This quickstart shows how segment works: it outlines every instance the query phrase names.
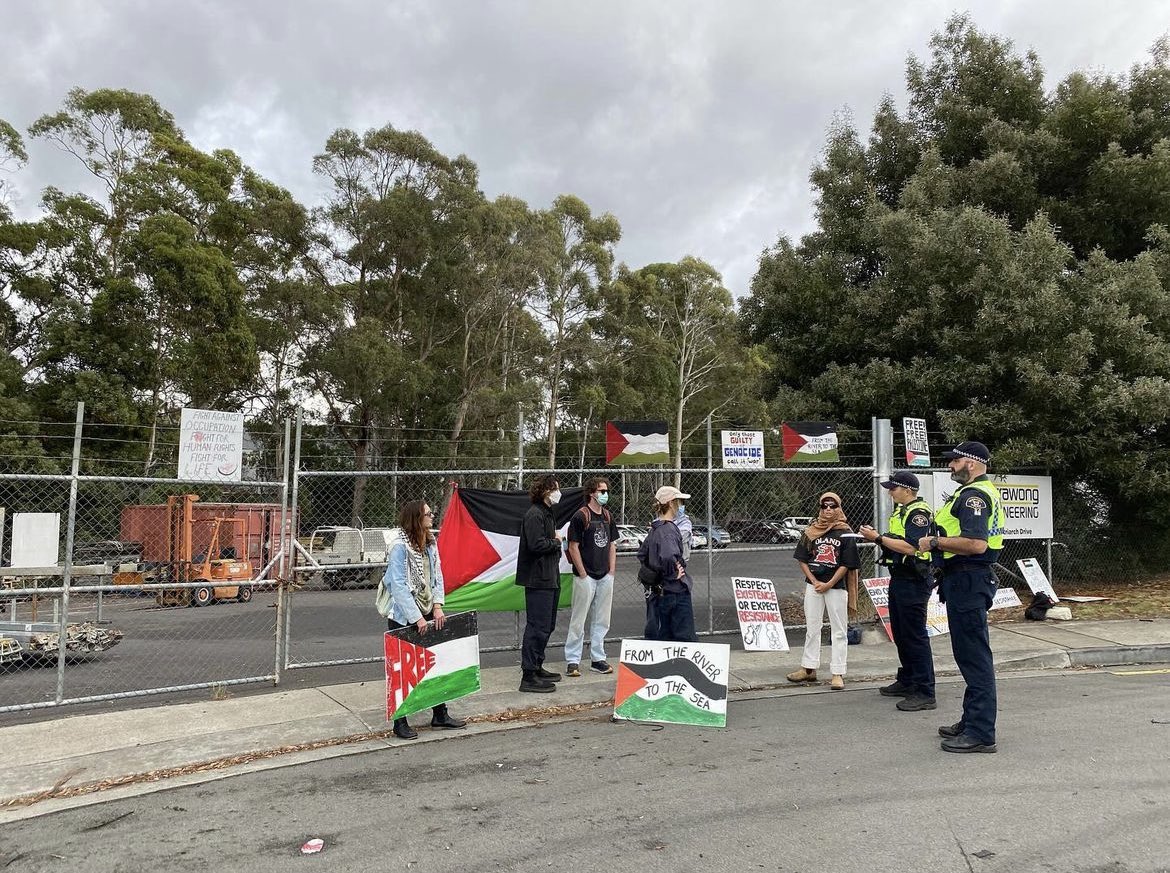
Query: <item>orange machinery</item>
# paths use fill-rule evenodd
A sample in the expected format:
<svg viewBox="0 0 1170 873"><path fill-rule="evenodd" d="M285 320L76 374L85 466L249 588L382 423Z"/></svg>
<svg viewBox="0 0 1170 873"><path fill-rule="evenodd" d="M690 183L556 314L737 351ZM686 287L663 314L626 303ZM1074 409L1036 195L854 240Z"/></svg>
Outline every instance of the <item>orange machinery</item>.
<svg viewBox="0 0 1170 873"><path fill-rule="evenodd" d="M244 525L245 520L233 517L196 518L194 508L200 497L194 494L167 497L168 539L168 572L171 580L184 583L206 581L208 585L188 588L160 590L155 597L160 606L206 606L217 600L251 601L253 593L251 581L253 569L251 562L238 557L234 547L220 550L221 531L225 525ZM210 536L203 554L196 557L194 531L197 524L211 524Z"/></svg>

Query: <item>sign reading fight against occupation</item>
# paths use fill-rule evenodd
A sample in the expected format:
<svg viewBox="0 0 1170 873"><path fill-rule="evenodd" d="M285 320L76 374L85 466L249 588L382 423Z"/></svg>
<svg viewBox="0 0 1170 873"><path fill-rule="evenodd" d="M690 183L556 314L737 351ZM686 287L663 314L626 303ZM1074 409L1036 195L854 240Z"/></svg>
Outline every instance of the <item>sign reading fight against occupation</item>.
<svg viewBox="0 0 1170 873"><path fill-rule="evenodd" d="M930 467L930 454L927 428L925 419L913 418L903 418L903 426L906 455L906 462L909 466L918 467Z"/></svg>
<svg viewBox="0 0 1170 873"><path fill-rule="evenodd" d="M1034 558L1017 559L1017 564L1024 578L1030 589L1034 594L1043 591L1056 603L1060 600L1043 570L1038 560Z"/></svg>
<svg viewBox="0 0 1170 873"><path fill-rule="evenodd" d="M773 583L769 580L743 577L732 577L734 597L745 651L789 651L778 602Z"/></svg>
<svg viewBox="0 0 1170 873"><path fill-rule="evenodd" d="M615 700L614 717L618 719L722 727L726 725L730 646L725 644L680 643L634 639L621 641Z"/></svg>
<svg viewBox="0 0 1170 873"><path fill-rule="evenodd" d="M1052 477L1012 475L988 475L1000 493L1005 513L1005 523L1004 538L1009 539L1051 539L1053 535ZM922 477L919 495L937 510L960 486L951 479L949 473L935 471L930 478Z"/></svg>
<svg viewBox="0 0 1170 873"><path fill-rule="evenodd" d="M765 469L765 462L763 436L763 431L721 430L723 465L724 469Z"/></svg>
<svg viewBox="0 0 1170 873"><path fill-rule="evenodd" d="M437 629L431 622L426 633L420 635L415 625L386 632L384 636L384 656L386 676L386 718L390 721L472 694L480 689L480 669L477 612L466 612L447 615L442 629Z"/></svg>
<svg viewBox="0 0 1170 873"><path fill-rule="evenodd" d="M185 408L181 410L179 460L177 479L219 482L241 482L244 426L244 413Z"/></svg>
<svg viewBox="0 0 1170 873"><path fill-rule="evenodd" d="M871 578L863 580L863 584L875 608L876 613L890 639L894 640L889 620L888 595L889 578ZM939 602L937 590L932 592L927 605L927 628L928 636L935 636L949 633L949 623L945 605ZM1013 588L1002 588L997 591L990 608L992 610L1023 605Z"/></svg>

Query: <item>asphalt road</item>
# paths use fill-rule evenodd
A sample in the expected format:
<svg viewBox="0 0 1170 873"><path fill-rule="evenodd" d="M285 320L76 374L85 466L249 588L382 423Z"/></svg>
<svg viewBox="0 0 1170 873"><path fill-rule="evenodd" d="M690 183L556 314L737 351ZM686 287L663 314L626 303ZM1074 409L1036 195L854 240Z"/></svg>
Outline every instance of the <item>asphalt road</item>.
<svg viewBox="0 0 1170 873"><path fill-rule="evenodd" d="M119 646L91 658L68 663L65 676L66 699L272 675L275 669L276 595L269 591L258 591L251 603L223 602L202 608L158 608L150 596L105 596L101 617L126 635ZM346 588L341 590L303 589L292 596L288 662L293 665L367 658L368 663L286 670L281 682L296 687L366 680L381 676L380 641L385 624L374 608L372 588ZM734 546L712 552L712 597L715 630L733 631L738 627L730 594L732 576L773 578L779 595L801 590L791 547ZM643 635L644 603L633 554L619 554L610 637ZM55 664L0 666L0 705L33 703L55 699L56 677ZM480 613L481 646L485 649L517 647L524 618L513 613ZM707 630L707 552L701 549L691 555L696 621L700 630ZM71 600L71 622L96 619L96 597L78 594ZM488 666L515 663L515 652L485 653L483 663ZM568 621L568 610L562 610L550 647L562 647ZM51 620L51 606L42 600L39 621ZM20 620L28 620L29 604L17 606Z"/></svg>
<svg viewBox="0 0 1170 873"><path fill-rule="evenodd" d="M798 692L732 699L726 730L611 722L603 715L426 743L400 744L378 751L266 771L62 812L0 827L0 869L35 871L207 870L242 871L294 870L525 871L541 870L668 871L931 871L935 873L1152 873L1170 870L1170 674L1068 673L1001 679L1000 753L993 755L953 755L940 752L934 729L957 713L962 685L943 683L938 712L902 714L870 686L838 694ZM302 857L298 847L314 836L326 841L322 854Z"/></svg>

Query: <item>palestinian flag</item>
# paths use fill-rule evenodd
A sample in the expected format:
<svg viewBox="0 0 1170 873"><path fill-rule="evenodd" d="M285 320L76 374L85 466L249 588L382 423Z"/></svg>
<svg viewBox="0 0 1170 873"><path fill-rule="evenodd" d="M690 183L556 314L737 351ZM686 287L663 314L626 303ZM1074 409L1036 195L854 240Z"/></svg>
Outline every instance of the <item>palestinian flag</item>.
<svg viewBox="0 0 1170 873"><path fill-rule="evenodd" d="M606 463L610 465L631 465L664 464L670 461L667 423L660 421L611 421L606 423Z"/></svg>
<svg viewBox="0 0 1170 873"><path fill-rule="evenodd" d="M525 610L524 589L515 584L520 532L524 515L532 505L527 492L464 488L456 488L442 520L437 541L445 586L445 608L454 611L521 611ZM584 504L583 488L562 488L562 499L553 509L558 531L565 537L571 517ZM572 592L572 569L566 554L562 552L560 567L561 585L560 607L568 607Z"/></svg>
<svg viewBox="0 0 1170 873"><path fill-rule="evenodd" d="M617 675L614 717L621 719L722 727L726 726L730 645L628 640L622 640Z"/></svg>
<svg viewBox="0 0 1170 873"><path fill-rule="evenodd" d="M782 425L783 458L785 462L834 462L839 461L837 436L834 424L825 422L787 422Z"/></svg>
<svg viewBox="0 0 1170 873"><path fill-rule="evenodd" d="M473 693L480 689L480 671L477 614L473 612L447 615L442 630L431 625L425 634L420 635L414 626L389 631L384 634L384 655L387 685L387 721L403 717Z"/></svg>

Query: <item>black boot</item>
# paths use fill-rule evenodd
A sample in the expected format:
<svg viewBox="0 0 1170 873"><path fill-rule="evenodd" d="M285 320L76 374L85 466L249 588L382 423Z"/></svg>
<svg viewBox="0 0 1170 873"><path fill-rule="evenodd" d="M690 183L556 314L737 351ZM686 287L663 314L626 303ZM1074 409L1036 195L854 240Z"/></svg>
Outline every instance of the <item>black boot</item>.
<svg viewBox="0 0 1170 873"><path fill-rule="evenodd" d="M431 727L442 729L457 729L466 727L466 721L454 718L449 713L446 704L441 704L433 708L432 713Z"/></svg>
<svg viewBox="0 0 1170 873"><path fill-rule="evenodd" d="M409 740L418 738L418 732L410 726L406 718L402 717L394 720L393 727L393 734L399 738Z"/></svg>
<svg viewBox="0 0 1170 873"><path fill-rule="evenodd" d="M545 670L542 665L534 672L537 678L547 682L559 682L562 678L562 674L556 672Z"/></svg>
<svg viewBox="0 0 1170 873"><path fill-rule="evenodd" d="M519 687L520 692L543 693L550 693L556 690L556 686L552 682L541 679L537 676L536 671L530 670L524 670L522 680Z"/></svg>

